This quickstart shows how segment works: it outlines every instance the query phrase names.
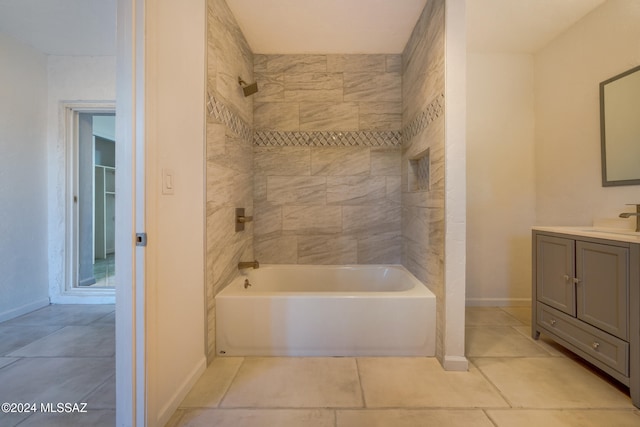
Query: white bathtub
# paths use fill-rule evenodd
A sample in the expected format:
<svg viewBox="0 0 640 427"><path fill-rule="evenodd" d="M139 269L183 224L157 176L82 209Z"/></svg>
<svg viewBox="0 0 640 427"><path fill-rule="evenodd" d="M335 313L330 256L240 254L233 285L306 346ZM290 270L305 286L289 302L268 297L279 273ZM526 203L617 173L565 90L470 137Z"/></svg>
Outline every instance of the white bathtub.
<svg viewBox="0 0 640 427"><path fill-rule="evenodd" d="M244 270L249 274L240 276L216 296L216 345L218 355L237 356L433 356L435 352L435 325L436 299L434 294L401 265L318 266L312 265L267 265L255 270ZM245 279L252 285L244 288Z"/></svg>

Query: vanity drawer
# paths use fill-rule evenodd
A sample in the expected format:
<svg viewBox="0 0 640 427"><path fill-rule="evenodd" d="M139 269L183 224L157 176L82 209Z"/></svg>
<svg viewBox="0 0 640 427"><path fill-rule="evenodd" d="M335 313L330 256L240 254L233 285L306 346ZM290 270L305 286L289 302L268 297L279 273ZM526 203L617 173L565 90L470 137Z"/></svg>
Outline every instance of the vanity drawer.
<svg viewBox="0 0 640 427"><path fill-rule="evenodd" d="M537 321L540 326L594 358L611 367L625 376L629 376L629 344L611 335L541 303L537 303Z"/></svg>

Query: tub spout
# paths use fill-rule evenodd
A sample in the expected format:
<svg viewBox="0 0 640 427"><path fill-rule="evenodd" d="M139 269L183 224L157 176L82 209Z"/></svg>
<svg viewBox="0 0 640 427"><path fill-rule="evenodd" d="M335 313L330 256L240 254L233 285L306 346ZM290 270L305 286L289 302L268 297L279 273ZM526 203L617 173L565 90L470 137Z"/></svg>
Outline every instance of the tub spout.
<svg viewBox="0 0 640 427"><path fill-rule="evenodd" d="M252 261L246 262L239 262L238 265L238 269L254 268L255 269L259 268L259 262L256 260Z"/></svg>

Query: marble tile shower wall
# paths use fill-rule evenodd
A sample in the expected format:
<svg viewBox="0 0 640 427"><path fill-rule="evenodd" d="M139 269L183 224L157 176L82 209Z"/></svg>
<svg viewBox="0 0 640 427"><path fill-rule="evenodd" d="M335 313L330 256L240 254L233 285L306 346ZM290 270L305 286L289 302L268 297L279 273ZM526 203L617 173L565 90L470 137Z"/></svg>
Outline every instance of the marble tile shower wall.
<svg viewBox="0 0 640 427"><path fill-rule="evenodd" d="M403 126L401 202L402 218L402 264L429 287L437 296L436 328L436 356L442 359L445 320L444 313L444 236L445 232L444 211L444 180L445 174L444 141L444 20L445 0L429 0L426 5L402 54L403 70ZM414 191L409 186L410 160L422 157L427 151L429 155L429 190Z"/></svg>
<svg viewBox="0 0 640 427"><path fill-rule="evenodd" d="M399 131L402 125L401 55L254 55L254 74L260 90L254 97L254 128L259 140L254 148L254 247L256 258L265 263L334 264L375 263L399 263L401 250L400 208L401 158Z"/></svg>
<svg viewBox="0 0 640 427"><path fill-rule="evenodd" d="M250 82L253 77L253 55L225 0L207 0L207 67L208 113L206 135L206 170L207 182L206 225L206 249L207 347L207 354L210 361L215 355L215 294L238 274L237 264L240 259L253 259L253 227L250 222L245 231L235 233L235 207L245 207L250 214L253 208L252 133L253 99L244 97L237 81L239 76Z"/></svg>

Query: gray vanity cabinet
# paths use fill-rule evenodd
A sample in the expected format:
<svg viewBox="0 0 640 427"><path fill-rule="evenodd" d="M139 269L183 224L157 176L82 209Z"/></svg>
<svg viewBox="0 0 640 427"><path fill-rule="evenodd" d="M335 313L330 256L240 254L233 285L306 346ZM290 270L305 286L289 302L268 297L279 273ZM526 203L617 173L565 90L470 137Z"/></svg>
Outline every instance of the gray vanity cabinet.
<svg viewBox="0 0 640 427"><path fill-rule="evenodd" d="M537 235L536 253L538 261L535 265L537 276L536 300L572 316L576 315L576 296L572 279L575 275L575 257L574 240L565 238L542 235Z"/></svg>
<svg viewBox="0 0 640 427"><path fill-rule="evenodd" d="M592 363L629 387L634 405L640 407L640 336L640 317L638 313L640 306L640 244L547 232L533 231L533 279L532 334L535 340L542 333Z"/></svg>
<svg viewBox="0 0 640 427"><path fill-rule="evenodd" d="M629 248L590 242L576 241L576 276L578 280L576 284L576 317L601 330L628 342L629 282Z"/></svg>

